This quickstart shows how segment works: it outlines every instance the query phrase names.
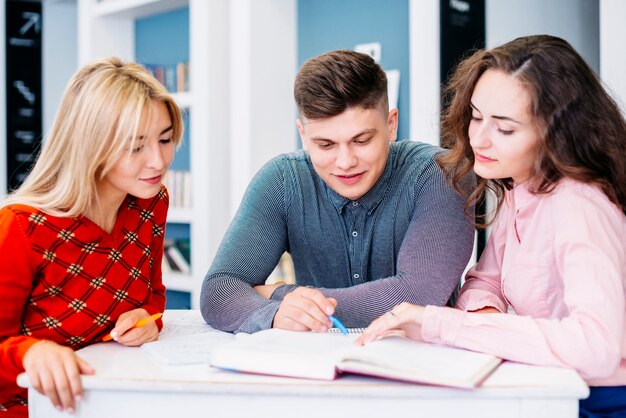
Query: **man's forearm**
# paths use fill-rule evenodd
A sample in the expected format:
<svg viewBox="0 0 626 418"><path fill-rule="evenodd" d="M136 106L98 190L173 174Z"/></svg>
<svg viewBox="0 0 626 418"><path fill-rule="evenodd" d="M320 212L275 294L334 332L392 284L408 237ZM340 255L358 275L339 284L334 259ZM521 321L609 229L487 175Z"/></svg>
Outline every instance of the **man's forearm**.
<svg viewBox="0 0 626 418"><path fill-rule="evenodd" d="M271 328L273 319L280 302L265 299L258 294L252 286L240 280L230 277L207 277L204 282L202 288L200 306L203 317L208 324L217 329L230 332L254 332L264 329Z"/></svg>

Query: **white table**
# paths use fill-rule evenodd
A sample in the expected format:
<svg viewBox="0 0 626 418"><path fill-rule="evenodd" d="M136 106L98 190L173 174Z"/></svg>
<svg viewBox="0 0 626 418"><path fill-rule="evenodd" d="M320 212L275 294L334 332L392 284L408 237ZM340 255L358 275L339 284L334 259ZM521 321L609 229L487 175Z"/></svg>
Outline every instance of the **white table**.
<svg viewBox="0 0 626 418"><path fill-rule="evenodd" d="M345 376L330 382L240 374L216 370L205 364L170 366L162 366L142 349L124 347L116 343L100 343L82 350L79 355L96 369L96 375L83 377L85 396L78 406L74 416L95 418L102 417L244 417L260 418L267 417L318 418L339 417L343 418L430 417L478 417L483 418L498 417L578 417L578 399L588 397L588 388L575 371L567 369L537 367L508 363L501 365L484 383L480 389L465 390L410 384L357 376ZM47 398L29 388L30 418L70 416L56 410ZM166 311L165 322L172 321L179 313ZM28 378L22 374L17 382L28 387Z"/></svg>

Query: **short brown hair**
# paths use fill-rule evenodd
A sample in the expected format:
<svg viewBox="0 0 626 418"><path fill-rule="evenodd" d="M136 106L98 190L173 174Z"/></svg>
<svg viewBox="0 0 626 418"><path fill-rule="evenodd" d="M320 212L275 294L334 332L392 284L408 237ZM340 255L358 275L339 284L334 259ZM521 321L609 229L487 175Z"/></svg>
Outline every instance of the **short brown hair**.
<svg viewBox="0 0 626 418"><path fill-rule="evenodd" d="M546 35L536 35L518 38L492 50L480 50L460 63L445 90L445 101L450 104L442 116L441 127L442 144L452 149L438 160L440 164L457 189L462 177L473 169L474 159L468 133L471 116L470 101L475 87L482 74L490 68L502 71L523 83L531 98L529 112L540 129L540 148L533 175L538 181L531 186L534 193L549 193L561 178L568 177L582 182L597 184L611 200L626 213L626 123L618 106L603 87L596 74L568 42L557 37ZM476 190L469 196L466 209L480 201L489 188L497 195L496 212L502 203L505 190L513 186L512 179L484 179L479 177Z"/></svg>
<svg viewBox="0 0 626 418"><path fill-rule="evenodd" d="M306 61L302 66L296 77L294 89L294 96L300 114L309 119L318 119L336 116L350 107L361 107L365 109L370 109L380 106L388 111L387 84L386 74L378 64L368 55L348 50L336 50L317 56Z"/></svg>

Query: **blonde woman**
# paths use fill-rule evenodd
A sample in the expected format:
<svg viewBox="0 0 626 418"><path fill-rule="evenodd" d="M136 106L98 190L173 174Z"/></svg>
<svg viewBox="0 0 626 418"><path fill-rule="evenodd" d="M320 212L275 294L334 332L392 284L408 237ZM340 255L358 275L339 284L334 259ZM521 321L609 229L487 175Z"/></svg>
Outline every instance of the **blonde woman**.
<svg viewBox="0 0 626 418"><path fill-rule="evenodd" d="M160 320L139 328L132 328L137 321L164 310L165 290L161 278L161 263L168 197L161 180L172 160L182 133L181 112L167 91L138 64L125 64L114 57L84 67L75 74L69 83L50 133L32 170L22 186L3 200L0 211L0 372L0 417L27 416L26 391L16 386L15 377L25 370L34 388L46 395L57 408L72 412L82 393L80 374L92 374L94 370L74 354L74 350L99 341L110 332L120 344L135 346L157 339Z"/></svg>

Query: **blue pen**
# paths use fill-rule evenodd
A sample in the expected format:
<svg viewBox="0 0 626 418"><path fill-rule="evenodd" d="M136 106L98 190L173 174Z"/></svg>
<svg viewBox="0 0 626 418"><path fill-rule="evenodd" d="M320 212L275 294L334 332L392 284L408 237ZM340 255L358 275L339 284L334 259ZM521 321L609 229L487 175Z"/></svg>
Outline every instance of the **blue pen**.
<svg viewBox="0 0 626 418"><path fill-rule="evenodd" d="M330 314L329 318L332 322L333 326L340 330L341 333L343 334L347 334L349 333L348 330L342 322L337 318L331 315Z"/></svg>

